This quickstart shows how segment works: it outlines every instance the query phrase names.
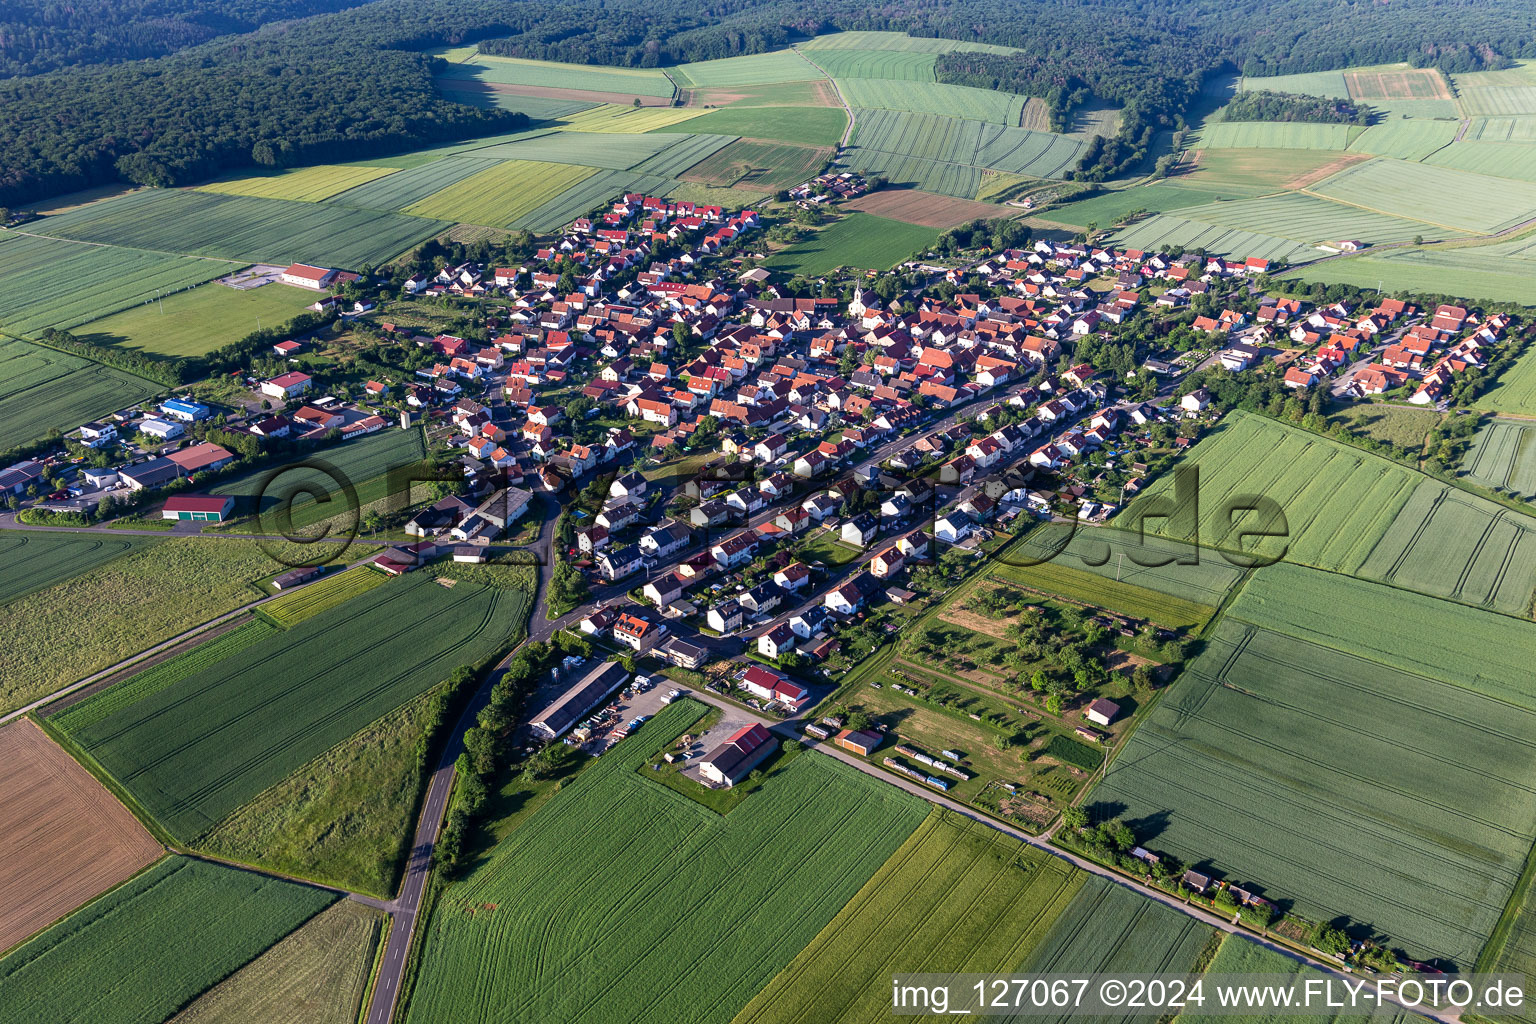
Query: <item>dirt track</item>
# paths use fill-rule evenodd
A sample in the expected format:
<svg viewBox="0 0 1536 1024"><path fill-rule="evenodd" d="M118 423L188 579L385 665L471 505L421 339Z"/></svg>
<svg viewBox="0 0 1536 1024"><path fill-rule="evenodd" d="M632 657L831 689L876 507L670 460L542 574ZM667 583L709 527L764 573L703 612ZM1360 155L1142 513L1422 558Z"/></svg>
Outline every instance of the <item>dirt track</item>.
<svg viewBox="0 0 1536 1024"><path fill-rule="evenodd" d="M5 950L63 916L96 895L132 875L165 852L161 846L102 785L55 744L32 722L23 718L0 728L0 764L5 766L7 786L0 800L0 863L6 866L5 900L0 901L0 951Z"/></svg>

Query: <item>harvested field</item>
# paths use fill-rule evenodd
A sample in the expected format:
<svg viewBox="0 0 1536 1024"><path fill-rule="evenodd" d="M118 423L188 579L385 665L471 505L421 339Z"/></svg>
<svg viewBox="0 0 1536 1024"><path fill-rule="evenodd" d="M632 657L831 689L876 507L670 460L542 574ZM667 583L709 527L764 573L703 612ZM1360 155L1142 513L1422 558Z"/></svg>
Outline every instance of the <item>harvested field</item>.
<svg viewBox="0 0 1536 1024"><path fill-rule="evenodd" d="M1005 970L1021 963L1078 892L1087 876L1061 861L958 814L935 810L808 946L736 1016L734 1024L789 1024L873 1021L889 1014L890 997L885 980L895 972L972 972Z"/></svg>
<svg viewBox="0 0 1536 1024"><path fill-rule="evenodd" d="M688 167L679 174L683 180L772 192L791 187L813 177L821 171L832 154L831 148L813 148L784 143L740 139L715 151L710 155ZM643 163L636 170L650 170Z"/></svg>
<svg viewBox="0 0 1536 1024"><path fill-rule="evenodd" d="M0 1003L0 1024L77 1021L95 1024L141 1024L164 1019L247 963L339 898L338 894L189 858L171 856L0 959L0 987L7 995Z"/></svg>
<svg viewBox="0 0 1536 1024"><path fill-rule="evenodd" d="M859 198L846 204L847 208L890 219L925 227L945 229L976 219L999 218L1010 219L1019 215L1019 211L1006 207L908 189L886 189Z"/></svg>
<svg viewBox="0 0 1536 1024"><path fill-rule="evenodd" d="M344 899L316 916L171 1019L168 1024L334 1024L353 1024L357 1019L384 917L381 911Z"/></svg>
<svg viewBox="0 0 1536 1024"><path fill-rule="evenodd" d="M0 763L5 766L6 789L0 796L0 861L6 865L5 899L0 904L0 950L8 949L112 886L128 878L163 854L163 849L123 805L30 721L22 718L0 728Z"/></svg>

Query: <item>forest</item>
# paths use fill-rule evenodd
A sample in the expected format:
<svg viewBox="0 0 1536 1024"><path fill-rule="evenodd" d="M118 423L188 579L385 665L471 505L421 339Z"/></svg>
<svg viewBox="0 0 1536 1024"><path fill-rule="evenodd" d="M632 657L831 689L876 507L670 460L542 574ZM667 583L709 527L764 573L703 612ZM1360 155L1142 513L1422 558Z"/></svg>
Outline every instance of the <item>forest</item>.
<svg viewBox="0 0 1536 1024"><path fill-rule="evenodd" d="M1525 0L1395 0L1391 5L1299 0L905 0L873 8L861 0L608 0L541 5L525 0L377 0L359 7L219 38L155 59L0 80L0 205L13 206L114 179L168 186L247 166L302 164L350 154L349 159L517 128L521 115L475 109L441 99L433 90L431 47L478 42L488 53L644 67L757 52L830 30L882 29L1013 46L1018 54L944 54L937 67L941 81L1006 89L1049 99L1058 122L1090 95L1123 107L1119 134L1091 144L1076 175L1095 182L1145 166L1160 133L1181 128L1206 79L1218 73L1276 74L1405 60L1450 71L1505 67L1512 58L1536 56L1536 10ZM51 45L41 34L25 64L40 67L70 61L85 39L62 31ZM199 16L262 17L266 0L198 3Z"/></svg>
<svg viewBox="0 0 1536 1024"><path fill-rule="evenodd" d="M1347 124L1365 126L1371 123L1375 114L1371 107L1346 100L1257 90L1240 92L1223 110L1222 116L1225 121L1261 121Z"/></svg>

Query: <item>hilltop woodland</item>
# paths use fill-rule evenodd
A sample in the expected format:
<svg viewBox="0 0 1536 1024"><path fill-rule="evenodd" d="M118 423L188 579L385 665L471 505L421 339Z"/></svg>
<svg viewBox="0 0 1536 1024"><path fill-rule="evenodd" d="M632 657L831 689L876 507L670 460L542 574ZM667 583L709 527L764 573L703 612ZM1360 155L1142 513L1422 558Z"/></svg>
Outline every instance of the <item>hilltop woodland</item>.
<svg viewBox="0 0 1536 1024"><path fill-rule="evenodd" d="M1222 118L1227 121L1300 122L1346 124L1365 126L1370 124L1375 114L1370 107L1347 100L1257 90L1241 92L1222 111Z"/></svg>
<svg viewBox="0 0 1536 1024"><path fill-rule="evenodd" d="M119 180L159 186L182 185L237 167L293 165L404 150L448 140L515 130L527 121L517 113L476 109L442 99L433 91L431 47L479 42L487 53L628 66L654 66L768 50L809 35L838 30L880 29L1014 46L1017 54L957 53L942 55L936 70L940 81L1002 89L1046 98L1059 125L1074 106L1093 96L1123 107L1118 135L1091 143L1076 173L1085 180L1103 180L1146 164L1159 131L1179 129L1209 75L1238 68L1249 75L1295 72L1404 60L1454 71L1507 67L1511 58L1536 56L1536 14L1525 0L1484 0L1474 8L1451 0L1401 0L1391 5L1341 5L1315 0L1233 4L1216 0L1066 0L1031 3L1025 17L1014 0L914 0L873 9L859 0L721 0L706 7L690 0L607 0L600 18L589 3L537 5L519 0L379 0L364 6L228 36L155 59L0 81L0 205L12 207L84 187ZM47 28L49 6L0 25L10 67L43 68L89 59L94 26L83 16ZM268 16L259 0L244 0L250 11L228 14L228 27ZM103 60L127 57L133 44L123 41L101 46ZM238 9L221 2L213 15Z"/></svg>

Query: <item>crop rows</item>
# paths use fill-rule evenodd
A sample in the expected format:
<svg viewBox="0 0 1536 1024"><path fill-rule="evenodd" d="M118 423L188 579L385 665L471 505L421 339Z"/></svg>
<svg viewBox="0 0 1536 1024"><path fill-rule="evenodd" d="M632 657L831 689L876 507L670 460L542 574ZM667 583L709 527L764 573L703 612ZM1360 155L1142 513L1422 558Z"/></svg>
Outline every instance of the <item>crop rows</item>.
<svg viewBox="0 0 1536 1024"><path fill-rule="evenodd" d="M282 264L295 261L331 267L350 267L382 262L446 226L443 222L336 205L222 195L188 190L148 189L50 217L40 227L53 236L176 253Z"/></svg>
<svg viewBox="0 0 1536 1024"><path fill-rule="evenodd" d="M600 1022L728 1020L805 946L922 822L924 803L827 757L807 754L792 759L725 818L643 776L636 768L695 720L704 708L685 700L662 710L645 729L584 770L439 902L425 934L422 969L405 1018L409 1021L471 1020ZM813 864L787 888L783 882L784 865Z"/></svg>
<svg viewBox="0 0 1536 1024"><path fill-rule="evenodd" d="M1536 585L1536 519L1434 481L1425 481L1414 493L1359 571L1363 576L1520 616L1528 612Z"/></svg>
<svg viewBox="0 0 1536 1024"><path fill-rule="evenodd" d="M1536 216L1536 184L1424 164L1385 159L1373 159L1344 169L1312 188L1319 194L1356 205L1404 217L1480 232L1496 232Z"/></svg>
<svg viewBox="0 0 1536 1024"><path fill-rule="evenodd" d="M133 1024L163 1020L339 898L335 893L184 857L171 857L14 950L0 961L0 984L7 996L0 1003L0 1024L35 1024L39 1021L89 1021L93 1024Z"/></svg>
<svg viewBox="0 0 1536 1024"><path fill-rule="evenodd" d="M804 81L824 78L823 73L792 49L781 49L763 53L689 63L667 69L667 73L683 88L726 88Z"/></svg>
<svg viewBox="0 0 1536 1024"><path fill-rule="evenodd" d="M1168 823L1158 842L1185 861L1208 861L1223 875L1256 882L1270 898L1294 899L1302 915L1326 920L1339 914L1368 923L1419 958L1442 957L1469 966L1507 900L1536 832L1536 792L1525 782L1536 763L1536 704L1490 696L1368 659L1353 638L1380 631L1431 633L1434 619L1392 621L1386 595L1375 603L1349 579L1285 565L1260 571L1254 582L1283 569L1254 601L1242 596L1200 657L1136 733L1093 798L1120 804L1128 818L1157 815ZM1300 637L1265 596L1278 591L1282 599L1308 596L1328 632ZM1355 634L1335 613L1353 598L1346 618L1369 617L1378 627ZM1290 635L1243 624L1238 617L1280 625Z"/></svg>
<svg viewBox="0 0 1536 1024"><path fill-rule="evenodd" d="M1529 62L1523 62L1505 70L1466 73L1454 75L1453 79L1462 105L1468 115L1521 115L1536 114L1536 68Z"/></svg>
<svg viewBox="0 0 1536 1024"><path fill-rule="evenodd" d="M1536 141L1536 117L1526 116L1513 116L1509 117L1473 117L1464 141L1501 142L1529 142Z"/></svg>
<svg viewBox="0 0 1536 1024"><path fill-rule="evenodd" d="M395 173L348 190L330 198L327 202L345 206L393 211L397 211L499 163L497 158L468 154L440 159Z"/></svg>
<svg viewBox="0 0 1536 1024"><path fill-rule="evenodd" d="M560 118L563 130L605 133L639 134L679 124L703 115L703 111L695 108L649 107L636 107L613 104L603 104Z"/></svg>
<svg viewBox="0 0 1536 1024"><path fill-rule="evenodd" d="M503 645L523 621L528 595L518 591L484 588L462 583L448 590L423 575L373 590L243 650L235 665L226 660L191 674L72 734L174 835L190 841L244 803L354 732L444 679L456 666L473 664Z"/></svg>
<svg viewBox="0 0 1536 1024"><path fill-rule="evenodd" d="M815 62L834 79L866 78L930 82L937 81L935 72L936 54L930 53L894 50L855 50L823 49L811 52Z"/></svg>
<svg viewBox="0 0 1536 1024"><path fill-rule="evenodd" d="M1507 420L1495 419L1480 430L1460 467L1469 479L1488 487L1507 491L1526 497L1536 496L1536 425Z"/></svg>
<svg viewBox="0 0 1536 1024"><path fill-rule="evenodd" d="M279 635L273 625L260 619L255 619L201 643L191 649L143 670L124 681L113 685L70 707L51 720L56 726L66 732L79 732L145 698L161 691L188 677L211 667L260 643L270 641Z"/></svg>
<svg viewBox="0 0 1536 1024"><path fill-rule="evenodd" d="M367 565L361 565L308 585L292 593L277 598L261 606L260 614L284 628L289 628L313 616L343 603L385 582L389 577Z"/></svg>
<svg viewBox="0 0 1536 1024"><path fill-rule="evenodd" d="M1209 204L1178 210L1178 216L1255 233L1264 232L1312 244L1343 239L1362 239L1374 243L1406 241L1423 234L1435 237L1454 236L1461 233L1431 227L1422 222L1398 218L1298 193L1283 193L1276 195Z"/></svg>
<svg viewBox="0 0 1536 1024"><path fill-rule="evenodd" d="M1454 143L1429 155L1425 163L1525 181L1536 181L1536 141L1512 142L1463 142Z"/></svg>
<svg viewBox="0 0 1536 1024"><path fill-rule="evenodd" d="M160 386L139 377L20 340L0 339L0 451L44 436L50 428L70 428L91 419L129 407L160 392Z"/></svg>
<svg viewBox="0 0 1536 1024"><path fill-rule="evenodd" d="M837 82L849 106L857 108L875 108L924 113L1011 125L1020 124L1025 97L1009 93L932 82L900 81L866 78L855 78Z"/></svg>
<svg viewBox="0 0 1536 1024"><path fill-rule="evenodd" d="M449 65L444 78L472 78L487 82L555 88L610 92L633 96L671 97L674 92L672 84L661 70L552 62L477 54L467 62Z"/></svg>
<svg viewBox="0 0 1536 1024"><path fill-rule="evenodd" d="M959 51L1007 54L1019 52L1009 47L934 37L912 36L901 32L852 30L819 35L796 45L802 50L811 51L814 59L820 60L819 54L826 51L849 50L869 51L884 50L924 53L941 53Z"/></svg>
<svg viewBox="0 0 1536 1024"><path fill-rule="evenodd" d="M305 516L306 510L325 514L330 508L306 509L314 504L335 507L346 504L342 481L350 482L359 491L359 505L369 503L362 492L370 482L379 481L380 498L388 491L390 471L409 471L426 456L421 432L417 429L399 430L388 428L331 446L308 461L326 468L299 465L280 467L275 478L273 467L267 466L224 480L212 489L213 494L236 496L236 515L276 514L291 494L290 511L296 524L305 525L314 520Z"/></svg>
<svg viewBox="0 0 1536 1024"><path fill-rule="evenodd" d="M668 149L681 141L677 134L667 133L645 134L613 134L598 132L559 131L555 133L498 144L475 151L474 155L509 160L541 161L620 170L633 168L639 163Z"/></svg>
<svg viewBox="0 0 1536 1024"><path fill-rule="evenodd" d="M0 231L0 325L10 331L34 336L46 328L69 329L155 298L187 289L237 269L229 263L62 240ZM45 223L51 226L56 218L51 217Z"/></svg>
<svg viewBox="0 0 1536 1024"><path fill-rule="evenodd" d="M676 183L672 180L660 176L620 170L603 170L586 178L575 186L519 218L509 226L515 229L528 229L534 231L551 231L568 225L575 219L600 208L604 208L627 192L641 192L652 195L664 193Z"/></svg>
<svg viewBox="0 0 1536 1024"><path fill-rule="evenodd" d="M995 568L1038 560L1123 582L1198 606L1217 606L1242 577L1242 570L1214 551L1197 549L1188 544L1147 533L1146 537L1110 528L1073 528L1048 524L1035 528L1023 545L996 561Z"/></svg>
<svg viewBox="0 0 1536 1024"><path fill-rule="evenodd" d="M0 563L5 564L5 573L0 578L0 604L80 574L137 549L156 543L156 539L130 536L58 534L27 532L0 532Z"/></svg>
<svg viewBox="0 0 1536 1024"><path fill-rule="evenodd" d="M654 169L653 173L686 173L689 178L728 186L738 185L770 192L789 187L815 176L825 164L831 151L824 148L811 148L792 144L741 140L712 153L700 161L680 168L670 163L666 171ZM637 170L652 170L652 160L639 166Z"/></svg>
<svg viewBox="0 0 1536 1024"><path fill-rule="evenodd" d="M449 221L507 228L520 218L596 173L596 169L577 165L521 160L509 160L471 176L406 208L405 213Z"/></svg>
<svg viewBox="0 0 1536 1024"><path fill-rule="evenodd" d="M1201 132L1199 146L1211 148L1344 150L1349 144L1351 129L1349 125L1257 122L1219 122L1207 125Z"/></svg>
<svg viewBox="0 0 1536 1024"><path fill-rule="evenodd" d="M884 979L893 973L1005 970L1020 964L1080 888L1085 875L1010 838L954 814L935 811L823 930L736 1018L734 1024L801 1024L871 1020L890 1009Z"/></svg>
<svg viewBox="0 0 1536 1024"><path fill-rule="evenodd" d="M1459 129L1459 122L1450 120L1421 120L1395 120L1370 127L1350 143L1348 150L1410 160L1421 160L1451 143L1455 138Z"/></svg>
<svg viewBox="0 0 1536 1024"><path fill-rule="evenodd" d="M685 171L715 154L733 149L737 142L736 137L727 135L701 134L676 135L676 142L634 166L633 172L639 174L650 174L670 178L677 177ZM786 145L771 148L770 152L776 153L780 150L790 154L801 152L801 147Z"/></svg>
<svg viewBox="0 0 1536 1024"><path fill-rule="evenodd" d="M1068 137L938 115L882 110L858 110L853 144L843 160L856 169L880 171L893 181L917 183L922 189L963 198L974 198L980 186L980 167L1037 177L1059 177L1075 166L1083 151L1083 142Z"/></svg>
<svg viewBox="0 0 1536 1024"><path fill-rule="evenodd" d="M319 201L356 186L395 173L395 169L386 167L334 165L318 165L271 174L214 181L199 187L201 191L266 198L305 201Z"/></svg>
<svg viewBox="0 0 1536 1024"><path fill-rule="evenodd" d="M1497 385L1478 399L1478 407L1494 411L1536 416L1536 353L1527 352L1514 366L1501 374Z"/></svg>
<svg viewBox="0 0 1536 1024"><path fill-rule="evenodd" d="M1174 214L1158 214L1115 232L1114 240L1121 247L1155 251L1165 246L1181 246L1186 249L1203 249L1209 253L1242 258L1255 257L1290 261L1316 254L1309 247L1295 240L1258 232L1239 230Z"/></svg>

